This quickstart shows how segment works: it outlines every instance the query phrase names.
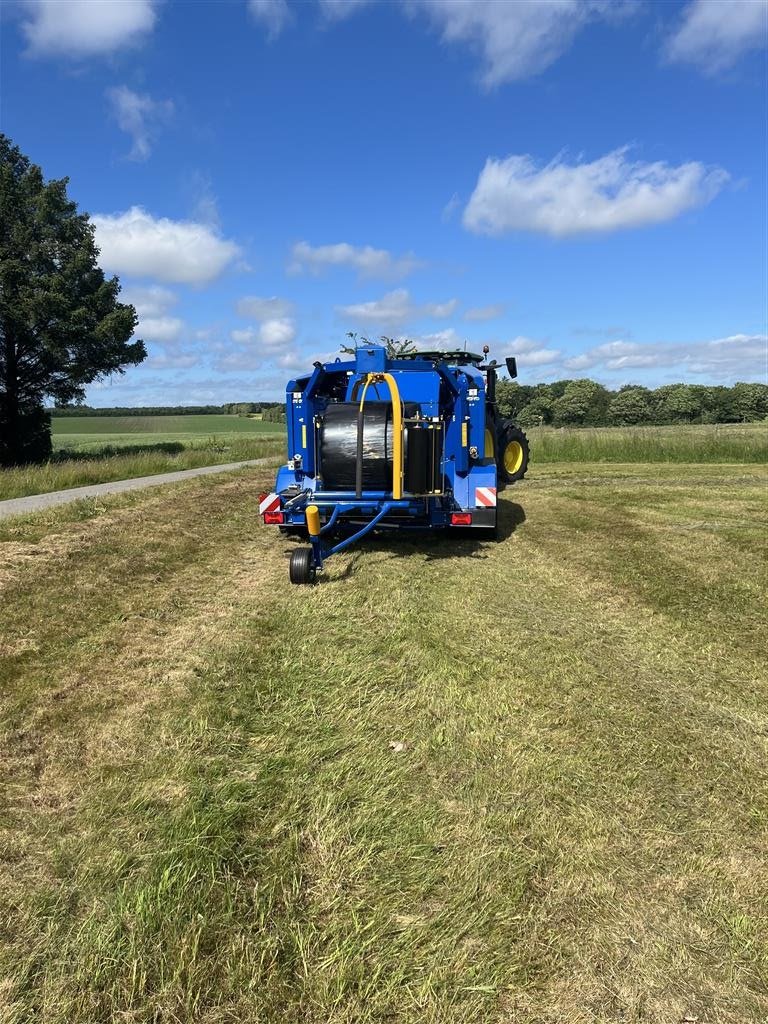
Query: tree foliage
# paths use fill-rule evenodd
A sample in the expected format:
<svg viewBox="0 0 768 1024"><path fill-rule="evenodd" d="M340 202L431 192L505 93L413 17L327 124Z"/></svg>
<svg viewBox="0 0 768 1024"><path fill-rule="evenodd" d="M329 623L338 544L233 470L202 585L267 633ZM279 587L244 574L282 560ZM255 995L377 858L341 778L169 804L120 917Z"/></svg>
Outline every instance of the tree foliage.
<svg viewBox="0 0 768 1024"><path fill-rule="evenodd" d="M117 278L106 279L97 262L98 253L90 220L66 195L67 179L44 181L40 168L32 164L6 136L0 134L0 466L45 458L50 452L49 415L42 405L46 397L59 404L81 400L87 385L142 361L147 356L142 340L129 341L138 323L135 307L117 301L120 288Z"/></svg>
<svg viewBox="0 0 768 1024"><path fill-rule="evenodd" d="M408 339L396 339L386 336L380 336L376 343L385 346L387 357L393 359L412 354L417 351L415 343ZM355 332L347 332L346 337L350 339L352 344L342 344L339 349L342 353L354 355L357 348L363 345L373 344L367 336L360 336Z"/></svg>
<svg viewBox="0 0 768 1024"><path fill-rule="evenodd" d="M757 421L768 418L768 385L760 383L737 383L731 387L698 385L679 383L660 387L654 390L637 385L628 385L614 392L593 381L585 379L527 386L504 380L497 382L497 403L502 414L514 419L525 427L543 426L658 425L680 423L723 423Z"/></svg>

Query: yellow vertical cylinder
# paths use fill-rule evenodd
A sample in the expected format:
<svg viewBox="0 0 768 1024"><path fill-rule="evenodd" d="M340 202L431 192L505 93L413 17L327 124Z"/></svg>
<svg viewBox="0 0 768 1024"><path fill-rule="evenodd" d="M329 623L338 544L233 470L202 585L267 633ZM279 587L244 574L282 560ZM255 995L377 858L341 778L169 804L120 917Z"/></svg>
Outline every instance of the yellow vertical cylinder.
<svg viewBox="0 0 768 1024"><path fill-rule="evenodd" d="M318 536L321 530L320 521L319 510L316 505L309 505L306 509L306 522L309 534L314 537Z"/></svg>

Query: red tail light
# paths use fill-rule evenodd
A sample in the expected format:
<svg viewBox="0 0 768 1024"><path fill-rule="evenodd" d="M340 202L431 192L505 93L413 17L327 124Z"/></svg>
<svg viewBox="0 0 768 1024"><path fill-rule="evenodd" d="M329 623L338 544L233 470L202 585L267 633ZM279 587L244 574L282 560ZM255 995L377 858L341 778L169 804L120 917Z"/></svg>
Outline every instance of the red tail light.
<svg viewBox="0 0 768 1024"><path fill-rule="evenodd" d="M471 513L465 512L459 513L451 513L451 526L464 526L471 525L472 519Z"/></svg>
<svg viewBox="0 0 768 1024"><path fill-rule="evenodd" d="M268 512L270 511L264 513L264 523L267 525L282 525L284 522L284 515L282 511L276 511Z"/></svg>

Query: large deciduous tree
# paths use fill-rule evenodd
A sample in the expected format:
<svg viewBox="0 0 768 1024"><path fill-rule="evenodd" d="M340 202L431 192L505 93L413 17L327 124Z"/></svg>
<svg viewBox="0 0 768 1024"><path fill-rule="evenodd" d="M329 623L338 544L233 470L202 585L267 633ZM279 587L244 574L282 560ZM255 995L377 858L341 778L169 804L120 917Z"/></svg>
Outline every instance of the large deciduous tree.
<svg viewBox="0 0 768 1024"><path fill-rule="evenodd" d="M609 400L609 394L603 386L589 379L580 379L568 382L561 396L553 403L553 422L558 426L581 425L600 425L605 422Z"/></svg>
<svg viewBox="0 0 768 1024"><path fill-rule="evenodd" d="M98 251L89 219L66 194L68 179L44 181L40 168L32 164L6 136L0 134L0 466L45 459L51 452L49 417L43 406L46 397L62 404L83 399L86 385L141 362L147 354L142 340L130 341L138 322L134 306L117 301L120 288L117 278L106 279L97 263Z"/></svg>

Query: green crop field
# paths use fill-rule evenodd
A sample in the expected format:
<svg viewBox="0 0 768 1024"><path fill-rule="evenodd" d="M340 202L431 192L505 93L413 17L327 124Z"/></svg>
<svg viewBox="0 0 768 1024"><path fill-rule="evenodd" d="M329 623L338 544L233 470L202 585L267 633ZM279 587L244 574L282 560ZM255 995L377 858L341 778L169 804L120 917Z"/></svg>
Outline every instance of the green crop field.
<svg viewBox="0 0 768 1024"><path fill-rule="evenodd" d="M766 470L758 464L610 464L535 462L527 482L503 492L499 541L379 536L333 559L315 589L288 586L287 558L296 543L257 523L253 497L273 479L263 467L0 522L1 661L0 784L0 1019L8 1024L101 1024L109 1021L199 1024L750 1024L768 1020L768 796L765 649Z"/></svg>
<svg viewBox="0 0 768 1024"><path fill-rule="evenodd" d="M52 417L54 447L80 448L107 444L113 446L135 445L141 443L179 442L187 443L193 439L205 439L213 436L278 434L283 432L281 425L230 415L214 415L203 415L101 417L97 416L69 417Z"/></svg>

